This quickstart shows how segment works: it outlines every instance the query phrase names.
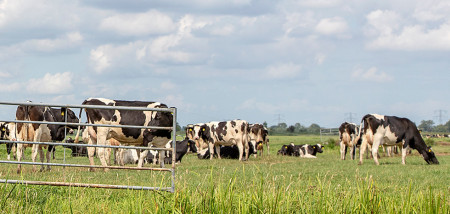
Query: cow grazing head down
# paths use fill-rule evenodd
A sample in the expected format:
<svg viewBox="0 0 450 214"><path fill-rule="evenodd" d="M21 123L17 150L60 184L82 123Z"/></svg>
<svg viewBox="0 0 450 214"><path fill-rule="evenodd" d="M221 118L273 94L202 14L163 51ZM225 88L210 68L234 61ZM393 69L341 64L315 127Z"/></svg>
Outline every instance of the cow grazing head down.
<svg viewBox="0 0 450 214"><path fill-rule="evenodd" d="M428 146L427 149L422 152L422 155L425 161L429 164L439 164L439 162L436 157L435 154L432 149L431 146Z"/></svg>

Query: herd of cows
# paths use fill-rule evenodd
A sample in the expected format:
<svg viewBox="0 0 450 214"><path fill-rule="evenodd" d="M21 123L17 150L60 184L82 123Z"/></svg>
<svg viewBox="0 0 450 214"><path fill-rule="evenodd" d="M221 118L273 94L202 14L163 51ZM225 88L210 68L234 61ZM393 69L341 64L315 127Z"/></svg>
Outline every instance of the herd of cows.
<svg viewBox="0 0 450 214"><path fill-rule="evenodd" d="M38 123L0 123L1 139L10 141L57 142L63 141L68 130L78 130L74 141L70 139L65 142L78 143L80 132L84 143L91 145L116 145L139 146L157 148L171 148L172 130L160 129L146 129L122 127L111 127L110 125L146 126L163 127L173 127L173 114L166 111L151 111L117 110L97 108L84 108L87 123L97 126L84 126L83 131L78 124L82 116L82 108L78 117L73 111L67 108L55 108L30 105L18 106L16 112L16 120L40 122L67 122L72 124L65 125ZM183 156L189 151L196 153L199 159L212 159L215 155L219 158L232 158L247 161L250 155L263 154L265 146L269 150L268 130L262 124L250 124L244 120L232 120L230 121L202 123L188 125L186 129L186 139L176 142L176 149L175 160L180 163ZM374 114L369 114L363 117L359 127L355 124L344 122L339 129L341 159L344 160L348 148L350 148L351 159L355 159L355 148L360 147L360 157L359 164L363 163L363 155L368 148L371 153L374 161L378 166L378 146L392 147L397 146L402 150L402 163L406 165L406 155L409 150L416 149L428 164L440 164L431 148L426 145L415 124L408 119ZM171 152L159 150L113 149L98 147L88 147L66 146L72 149L72 155L88 156L91 165L93 167L95 155L99 158L102 166L110 165L111 150L115 152L115 163L122 165L130 163L137 163L138 167L142 167L145 162L162 165L173 162ZM23 152L26 147L32 146L31 158L34 163L39 152L40 162L44 162L43 148L47 148L46 160L50 162L50 154L56 149L52 145L13 143L6 143L9 161L11 152L16 148L16 157L19 162L23 159ZM128 101L99 98L88 98L81 105L146 107L157 109L166 109L167 105L157 102ZM322 144L310 145L296 145L292 143L288 145L283 145L277 154L310 158L315 158L317 153L323 153L323 148ZM19 164L16 172L21 173L21 165ZM46 166L49 171L51 166ZM43 164L41 170L45 169Z"/></svg>

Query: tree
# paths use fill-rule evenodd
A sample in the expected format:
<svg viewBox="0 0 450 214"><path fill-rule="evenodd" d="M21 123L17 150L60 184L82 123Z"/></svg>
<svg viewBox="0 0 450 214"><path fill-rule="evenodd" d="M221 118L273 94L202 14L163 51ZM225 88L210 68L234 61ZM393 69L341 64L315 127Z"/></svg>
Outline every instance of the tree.
<svg viewBox="0 0 450 214"><path fill-rule="evenodd" d="M419 126L417 127L420 129L424 131L428 131L429 132L433 130L433 128L434 122L431 120L422 120Z"/></svg>
<svg viewBox="0 0 450 214"><path fill-rule="evenodd" d="M280 123L279 122L278 127L285 129L287 128L287 124L285 123Z"/></svg>
<svg viewBox="0 0 450 214"><path fill-rule="evenodd" d="M267 128L268 126L267 122L265 120L263 123L263 126Z"/></svg>
<svg viewBox="0 0 450 214"><path fill-rule="evenodd" d="M313 125L312 123L308 129L308 132L311 133L319 133L320 131L320 126L317 124L313 123Z"/></svg>
<svg viewBox="0 0 450 214"><path fill-rule="evenodd" d="M291 133L295 132L295 127L291 125L292 126L289 126L286 130L286 131Z"/></svg>

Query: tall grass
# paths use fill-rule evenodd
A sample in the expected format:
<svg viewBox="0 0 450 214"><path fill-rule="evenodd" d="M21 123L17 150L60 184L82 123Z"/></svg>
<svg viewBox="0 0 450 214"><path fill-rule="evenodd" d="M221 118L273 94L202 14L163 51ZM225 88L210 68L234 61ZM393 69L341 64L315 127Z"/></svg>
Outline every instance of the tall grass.
<svg viewBox="0 0 450 214"><path fill-rule="evenodd" d="M323 154L318 154L318 159L306 159L278 156L274 152L277 147L291 141L297 143L301 141L314 142L316 138L301 139L281 136L271 147L271 155L257 158L252 157L249 161L243 163L236 160L200 160L189 154L177 168L175 193L127 190L90 189L86 188L41 186L29 186L17 184L0 184L0 213L191 213L450 213L449 190L450 176L450 156L438 156L441 165L427 165L419 155L408 156L406 166L401 165L401 157L381 158L381 166L376 166L371 159L359 167L356 160L340 161L338 149L326 148ZM0 177L9 179L54 180L64 179L71 182L82 182L143 185L163 185L170 180L165 173L125 171L112 170L108 172L88 172L84 169L55 167L49 172L31 173L28 167L22 175L15 175L15 166L0 165ZM78 157L67 161L86 162L85 158ZM435 151L448 148L436 146Z"/></svg>

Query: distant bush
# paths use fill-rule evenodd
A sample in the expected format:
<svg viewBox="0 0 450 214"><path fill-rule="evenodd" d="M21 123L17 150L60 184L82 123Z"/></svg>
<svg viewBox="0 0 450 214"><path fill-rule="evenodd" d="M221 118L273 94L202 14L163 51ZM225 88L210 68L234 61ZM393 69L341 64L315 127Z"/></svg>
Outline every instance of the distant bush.
<svg viewBox="0 0 450 214"><path fill-rule="evenodd" d="M337 143L335 139L331 138L330 137L327 141L328 145L327 143L327 147L331 148L329 149L334 149L335 148Z"/></svg>
<svg viewBox="0 0 450 214"><path fill-rule="evenodd" d="M426 141L425 142L427 146L434 146L436 143L434 139L429 138L424 140Z"/></svg>

